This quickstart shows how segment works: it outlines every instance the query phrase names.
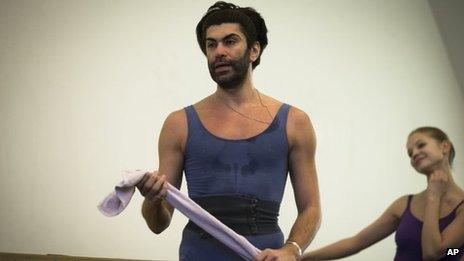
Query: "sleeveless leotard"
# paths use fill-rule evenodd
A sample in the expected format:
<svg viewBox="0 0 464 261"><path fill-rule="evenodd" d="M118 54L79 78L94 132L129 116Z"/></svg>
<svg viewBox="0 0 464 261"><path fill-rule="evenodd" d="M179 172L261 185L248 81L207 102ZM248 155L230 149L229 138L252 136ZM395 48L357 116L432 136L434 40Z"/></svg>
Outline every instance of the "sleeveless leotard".
<svg viewBox="0 0 464 261"><path fill-rule="evenodd" d="M194 200L205 196L222 195L240 196L241 195L250 196L280 204L282 199L287 178L288 168L288 148L286 126L289 105L283 104L279 109L271 124L261 133L248 139L231 140L218 137L208 131L201 122L199 117L193 106L185 107L188 125L188 134L184 159L184 168L189 197ZM242 260L239 256L215 239L211 237L203 237L190 229L184 228L179 252L180 260ZM280 248L283 244L283 235L280 229L277 233L258 235L245 235L248 240L259 249L270 248Z"/></svg>
<svg viewBox="0 0 464 261"><path fill-rule="evenodd" d="M421 233L423 222L417 219L411 212L410 208L412 197L412 195L409 195L406 209L403 213L401 220L396 232L395 239L397 245L396 254L394 260L397 261L422 261ZM464 202L464 199L456 206L450 214L444 217L439 220L439 227L441 233L455 218L457 208ZM446 256L439 260L446 261L458 261L464 252L464 245L459 247L460 251L458 256Z"/></svg>

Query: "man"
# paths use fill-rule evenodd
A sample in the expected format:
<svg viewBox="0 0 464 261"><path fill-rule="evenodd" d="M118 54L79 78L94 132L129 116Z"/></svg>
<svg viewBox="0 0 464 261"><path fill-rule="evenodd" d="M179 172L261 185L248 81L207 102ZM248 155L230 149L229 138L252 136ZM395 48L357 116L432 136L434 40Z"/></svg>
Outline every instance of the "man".
<svg viewBox="0 0 464 261"><path fill-rule="evenodd" d="M190 198L238 233L246 237L252 244L263 250L256 260L296 260L315 235L320 223L320 205L316 171L314 159L316 140L309 117L302 111L261 93L252 84L252 70L259 64L261 54L267 43L267 31L263 18L252 8L242 8L223 2L216 2L197 25L197 37L200 47L206 56L211 77L217 84L216 92L187 108L169 114L163 126L159 140L159 171L147 175L137 186L145 198L142 208L143 215L150 229L157 234L168 228L174 208L165 201L167 181L179 189L184 170ZM190 221L184 229L180 250L180 260L240 260L239 256ZM287 241L276 223L287 177L290 172L298 214Z"/></svg>

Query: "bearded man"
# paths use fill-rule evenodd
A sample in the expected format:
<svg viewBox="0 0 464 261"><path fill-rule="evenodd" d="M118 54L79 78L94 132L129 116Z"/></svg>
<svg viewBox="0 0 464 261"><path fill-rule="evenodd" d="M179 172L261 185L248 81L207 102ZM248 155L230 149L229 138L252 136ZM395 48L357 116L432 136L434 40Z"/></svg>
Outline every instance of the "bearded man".
<svg viewBox="0 0 464 261"><path fill-rule="evenodd" d="M166 191L166 181L180 189L183 171L186 179L189 197L233 230L247 238L252 244L263 251L257 256L256 260L296 260L314 237L319 227L321 214L315 160L316 139L310 119L305 112L262 93L253 85L252 76L254 68L259 65L261 55L267 44L267 30L263 17L252 8L242 8L229 3L219 2L211 6L196 27L198 44L207 59L210 75L217 85L214 93L192 105L171 113L164 123L159 140L159 171L147 174L137 186L145 198L142 208L142 214L153 233L160 233L169 226L174 209L165 201ZM179 260L241 260L239 256L190 221L183 230L179 253ZM290 176L298 214L286 241L277 221L287 177Z"/></svg>

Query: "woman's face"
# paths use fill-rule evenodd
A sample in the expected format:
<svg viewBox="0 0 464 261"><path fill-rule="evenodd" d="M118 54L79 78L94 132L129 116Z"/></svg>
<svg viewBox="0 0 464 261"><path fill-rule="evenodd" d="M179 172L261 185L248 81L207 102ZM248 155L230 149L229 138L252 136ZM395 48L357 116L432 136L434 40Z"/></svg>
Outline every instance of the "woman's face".
<svg viewBox="0 0 464 261"><path fill-rule="evenodd" d="M446 142L440 142L434 139L428 135L424 133L415 133L410 135L407 142L407 152L410 158L410 162L412 167L418 172L423 174L427 174L431 173L439 167L440 167L444 160L447 160L446 156Z"/></svg>

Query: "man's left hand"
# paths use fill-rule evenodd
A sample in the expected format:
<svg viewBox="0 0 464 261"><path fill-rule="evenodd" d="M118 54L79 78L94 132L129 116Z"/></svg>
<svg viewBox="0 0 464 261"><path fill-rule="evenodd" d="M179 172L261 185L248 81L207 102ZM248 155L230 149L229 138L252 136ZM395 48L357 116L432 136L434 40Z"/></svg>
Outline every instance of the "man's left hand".
<svg viewBox="0 0 464 261"><path fill-rule="evenodd" d="M283 248L277 249L266 249L261 252L255 259L255 261L293 261L298 260L298 253L291 246L287 244L282 247Z"/></svg>

